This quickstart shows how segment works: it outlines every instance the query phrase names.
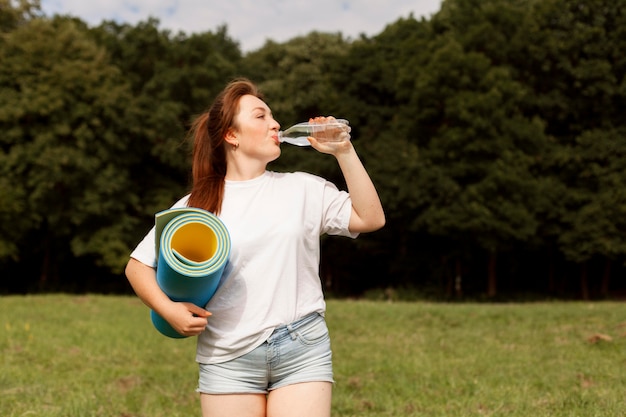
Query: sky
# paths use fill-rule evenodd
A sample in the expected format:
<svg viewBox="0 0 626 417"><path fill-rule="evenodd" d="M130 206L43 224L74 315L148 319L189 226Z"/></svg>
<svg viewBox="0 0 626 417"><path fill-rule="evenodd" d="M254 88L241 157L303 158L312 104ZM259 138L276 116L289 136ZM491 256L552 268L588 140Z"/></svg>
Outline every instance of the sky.
<svg viewBox="0 0 626 417"><path fill-rule="evenodd" d="M344 38L356 39L362 34L370 37L381 33L385 27L401 18L406 18L412 13L415 18L428 18L440 10L442 0L41 0L42 9L47 16L58 14L75 16L92 26L97 26L105 19L133 25L150 17L158 18L160 30L167 29L175 33L181 31L187 34L214 31L221 25L226 25L228 35L241 46L242 51L249 52L261 48L268 39L281 43L314 31L344 34Z"/></svg>

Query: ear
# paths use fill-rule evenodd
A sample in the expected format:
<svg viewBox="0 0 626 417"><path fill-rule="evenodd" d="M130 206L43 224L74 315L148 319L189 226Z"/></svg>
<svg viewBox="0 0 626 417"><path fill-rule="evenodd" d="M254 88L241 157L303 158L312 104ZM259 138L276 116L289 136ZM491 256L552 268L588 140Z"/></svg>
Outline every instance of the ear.
<svg viewBox="0 0 626 417"><path fill-rule="evenodd" d="M229 128L224 138L224 140L228 143L233 146L238 146L238 144L237 133L233 130L232 126L231 128Z"/></svg>

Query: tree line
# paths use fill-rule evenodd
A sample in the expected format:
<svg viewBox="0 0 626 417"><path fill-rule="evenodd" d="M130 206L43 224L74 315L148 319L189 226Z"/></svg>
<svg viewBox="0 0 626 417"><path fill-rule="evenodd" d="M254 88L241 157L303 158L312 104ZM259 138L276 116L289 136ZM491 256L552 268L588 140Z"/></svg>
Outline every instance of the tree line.
<svg viewBox="0 0 626 417"><path fill-rule="evenodd" d="M401 17L375 36L350 39L339 33L312 32L280 44L269 40L259 49L245 54L225 26L201 33L171 33L152 18L134 25L105 21L93 27L73 16L45 16L36 0L0 1L0 292L73 291L128 291L122 272L129 254L153 222L155 213L168 207L189 189L189 143L185 134L193 117L203 111L228 80L245 76L256 82L283 128L316 115L333 115L351 120L352 139L380 193L388 220L385 229L356 239L323 238L322 278L327 291L340 295L358 295L369 290L389 288L396 294L412 289L438 297L497 296L532 293L559 297L606 298L626 290L624 262L626 247L626 0L444 0L440 11L429 18ZM321 175L344 187L336 162L311 150L282 145L283 154L270 168L281 171L303 170Z"/></svg>

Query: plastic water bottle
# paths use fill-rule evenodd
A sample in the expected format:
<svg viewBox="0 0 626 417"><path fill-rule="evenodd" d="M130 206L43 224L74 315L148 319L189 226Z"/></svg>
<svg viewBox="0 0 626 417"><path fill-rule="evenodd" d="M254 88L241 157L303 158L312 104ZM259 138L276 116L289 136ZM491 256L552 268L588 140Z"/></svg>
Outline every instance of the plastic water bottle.
<svg viewBox="0 0 626 417"><path fill-rule="evenodd" d="M339 142L351 139L349 133L351 130L348 120L343 119L337 119L326 123L313 123L305 122L296 124L283 131L279 131L279 141L298 146L311 146L307 138L311 136L316 138L319 142Z"/></svg>

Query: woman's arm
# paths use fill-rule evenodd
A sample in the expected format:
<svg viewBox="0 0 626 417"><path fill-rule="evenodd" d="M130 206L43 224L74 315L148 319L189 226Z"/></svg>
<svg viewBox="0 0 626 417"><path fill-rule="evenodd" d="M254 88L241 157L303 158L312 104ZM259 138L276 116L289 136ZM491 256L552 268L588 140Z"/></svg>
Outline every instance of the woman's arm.
<svg viewBox="0 0 626 417"><path fill-rule="evenodd" d="M385 216L379 196L369 175L365 169L352 144L347 133L342 133L348 137L344 141L336 142L319 141L313 137L308 138L312 146L320 152L334 155L338 162L345 179L352 202L352 212L349 227L350 232L362 233L374 231L383 227L385 223ZM313 122L324 123L328 118L319 118L309 120Z"/></svg>
<svg viewBox="0 0 626 417"><path fill-rule="evenodd" d="M359 233L370 232L380 229L385 225L385 215L376 189L355 150L351 142L348 141L349 148L335 154L341 170L344 176L352 202L352 211L349 228L350 231Z"/></svg>
<svg viewBox="0 0 626 417"><path fill-rule="evenodd" d="M153 268L144 264L133 258L131 258L126 267L125 273L134 291L143 302L162 317L180 334L186 336L191 336L200 334L204 329L207 323L207 317L211 315L208 311L191 303L177 302L172 302L160 288L156 280L156 270Z"/></svg>

